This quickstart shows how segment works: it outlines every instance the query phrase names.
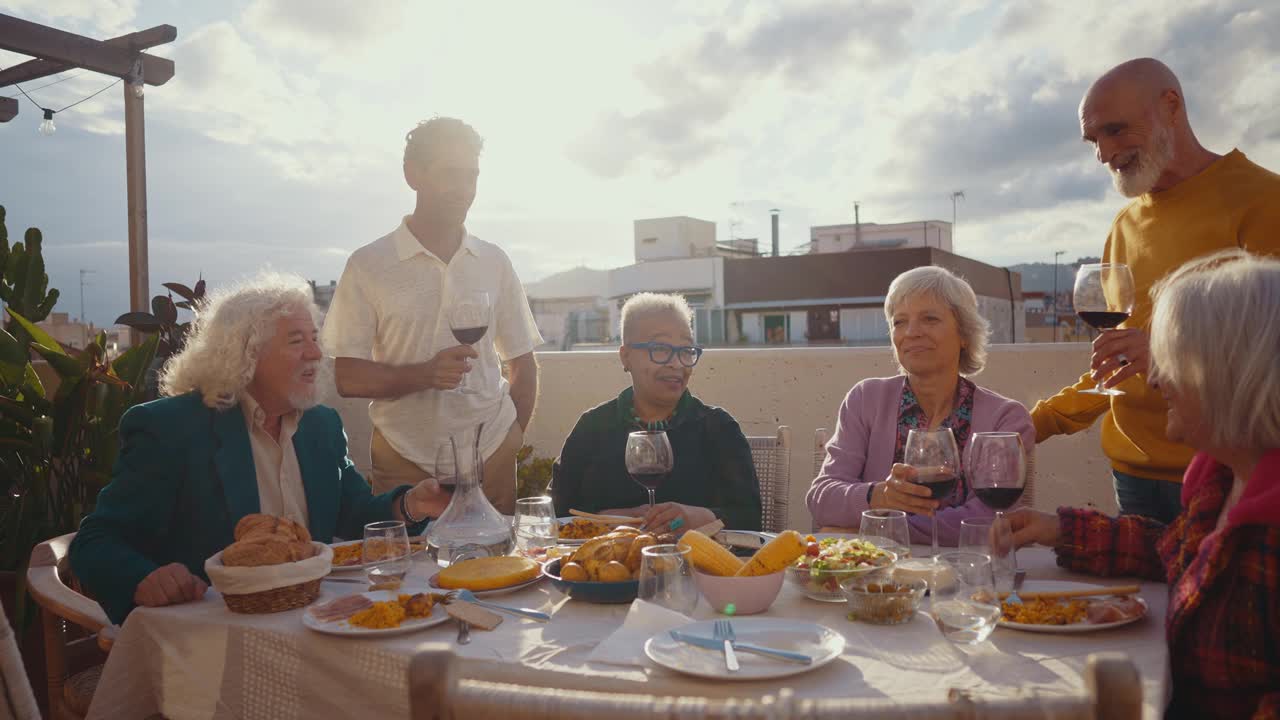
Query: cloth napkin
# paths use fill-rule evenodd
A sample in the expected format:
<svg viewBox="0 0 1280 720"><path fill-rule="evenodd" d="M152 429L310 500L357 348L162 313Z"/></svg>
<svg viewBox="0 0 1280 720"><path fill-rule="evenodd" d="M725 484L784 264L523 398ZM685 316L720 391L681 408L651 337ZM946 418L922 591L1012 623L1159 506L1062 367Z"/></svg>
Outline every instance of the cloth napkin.
<svg viewBox="0 0 1280 720"><path fill-rule="evenodd" d="M691 618L680 613L637 598L632 604L621 626L598 644L588 657L588 662L598 662L617 665L646 666L647 660L644 651L644 643L654 635L671 630L692 622Z"/></svg>

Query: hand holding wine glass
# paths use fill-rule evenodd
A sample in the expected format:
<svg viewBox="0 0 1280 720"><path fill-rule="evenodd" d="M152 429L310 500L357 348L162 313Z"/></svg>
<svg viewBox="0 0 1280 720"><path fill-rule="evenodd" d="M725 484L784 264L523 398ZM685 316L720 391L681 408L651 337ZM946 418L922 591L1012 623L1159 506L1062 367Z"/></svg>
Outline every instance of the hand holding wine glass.
<svg viewBox="0 0 1280 720"><path fill-rule="evenodd" d="M656 503L655 496L656 490L668 476L674 467L674 459L670 443L665 432L659 431L636 431L628 436L625 452L625 462L628 473L632 479L648 491L650 510Z"/></svg>
<svg viewBox="0 0 1280 720"><path fill-rule="evenodd" d="M1073 293L1073 304L1077 314L1081 319L1104 335L1128 319L1133 310L1135 294L1133 277L1129 267L1122 263L1097 263L1081 265L1077 273ZM1112 388L1097 387L1080 391L1087 394L1124 395L1123 391ZM1116 360L1119 367L1128 363L1124 353L1117 353Z"/></svg>
<svg viewBox="0 0 1280 720"><path fill-rule="evenodd" d="M1004 544L993 542L996 537L1011 538L1012 532L1004 513L1019 500L1025 488L1026 476L1025 454L1020 433L1009 432L978 432L970 437L966 448L965 473L976 495L983 504L995 511L993 526L992 556L997 576L1013 577L1017 569L1016 555L1009 540Z"/></svg>
<svg viewBox="0 0 1280 720"><path fill-rule="evenodd" d="M949 427L933 430L913 429L909 431L904 453L904 463L914 468L916 475L914 482L930 489L932 498L940 501L949 497L954 493L959 480L960 468L960 459L954 435ZM935 559L939 556L936 511L932 516L932 554Z"/></svg>
<svg viewBox="0 0 1280 720"><path fill-rule="evenodd" d="M454 338L462 345L471 346L480 341L486 335L490 322L492 308L488 292L469 291L458 294L448 312L448 321ZM456 391L465 394L474 394L478 392L468 386L468 376L464 376Z"/></svg>

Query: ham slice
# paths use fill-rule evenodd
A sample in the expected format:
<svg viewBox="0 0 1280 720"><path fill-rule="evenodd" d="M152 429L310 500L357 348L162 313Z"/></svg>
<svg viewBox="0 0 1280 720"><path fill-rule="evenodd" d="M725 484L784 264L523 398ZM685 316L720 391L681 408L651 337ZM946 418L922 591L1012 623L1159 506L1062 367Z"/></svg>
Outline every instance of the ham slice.
<svg viewBox="0 0 1280 720"><path fill-rule="evenodd" d="M1088 622L1095 624L1105 624L1119 622L1141 616L1145 614L1145 607L1132 597L1115 597L1090 603L1087 616Z"/></svg>
<svg viewBox="0 0 1280 720"><path fill-rule="evenodd" d="M319 605L310 607L308 612L319 621L325 623L346 619L357 612L372 606L372 601L362 595L357 594L344 597Z"/></svg>

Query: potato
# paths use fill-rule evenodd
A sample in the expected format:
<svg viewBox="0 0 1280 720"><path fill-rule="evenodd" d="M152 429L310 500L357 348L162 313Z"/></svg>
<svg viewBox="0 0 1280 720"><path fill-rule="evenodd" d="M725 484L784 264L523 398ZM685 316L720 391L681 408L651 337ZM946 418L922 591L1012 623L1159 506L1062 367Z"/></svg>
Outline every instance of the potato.
<svg viewBox="0 0 1280 720"><path fill-rule="evenodd" d="M647 534L643 534L636 537L632 543L624 563L628 570L633 574L637 572L640 566L642 558L641 552L643 548L657 544L657 540L654 536Z"/></svg>
<svg viewBox="0 0 1280 720"><path fill-rule="evenodd" d="M631 580L631 573L623 563L616 561L610 561L601 567L599 573L599 580L602 582L619 582Z"/></svg>
<svg viewBox="0 0 1280 720"><path fill-rule="evenodd" d="M561 568L561 578L564 580L578 582L588 581L588 574L584 567L578 563L574 562L565 563Z"/></svg>

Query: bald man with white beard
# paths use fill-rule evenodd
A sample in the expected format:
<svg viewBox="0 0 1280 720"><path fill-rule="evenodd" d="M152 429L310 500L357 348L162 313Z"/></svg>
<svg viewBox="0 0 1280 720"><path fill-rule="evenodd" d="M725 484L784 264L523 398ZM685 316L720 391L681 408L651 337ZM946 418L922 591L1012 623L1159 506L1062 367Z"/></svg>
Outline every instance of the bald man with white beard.
<svg viewBox="0 0 1280 720"><path fill-rule="evenodd" d="M1117 498L1122 513L1146 515L1168 523L1180 512L1181 477L1194 451L1165 438L1166 405L1157 391L1147 385L1152 286L1190 259L1234 246L1262 254L1280 254L1280 176L1249 161L1238 149L1221 156L1203 147L1192 130L1181 85L1172 71L1159 60L1144 58L1122 63L1101 76L1087 91L1078 109L1082 139L1093 148L1098 161L1108 167L1117 191L1133 200L1114 218L1102 255L1102 262L1127 263L1134 277L1136 301L1132 315L1116 330L1103 333L1094 341L1091 370L1074 385L1037 404L1032 413L1039 443L1056 435L1080 432L1103 416L1102 446L1112 465ZM1119 396L1081 394L1098 384L1123 390Z"/></svg>

